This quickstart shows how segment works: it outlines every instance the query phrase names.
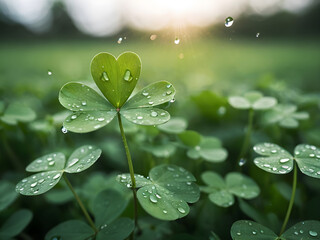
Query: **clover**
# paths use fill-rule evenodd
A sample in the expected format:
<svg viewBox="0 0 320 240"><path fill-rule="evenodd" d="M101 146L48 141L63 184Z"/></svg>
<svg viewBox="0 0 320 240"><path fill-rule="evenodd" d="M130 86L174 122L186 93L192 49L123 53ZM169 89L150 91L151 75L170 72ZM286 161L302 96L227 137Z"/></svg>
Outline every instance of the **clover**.
<svg viewBox="0 0 320 240"><path fill-rule="evenodd" d="M232 225L231 232L231 236L233 240L246 240L250 239L255 240L262 240L260 239L269 240L298 240L302 239L309 240L313 240L320 239L320 222L318 221L311 220L300 222L296 224L284 232L279 234L279 236L275 234L272 230L262 225L252 221L244 220L239 220Z"/></svg>
<svg viewBox="0 0 320 240"><path fill-rule="evenodd" d="M34 111L30 108L20 103L16 102L10 103L5 109L5 105L4 102L0 101L0 122L2 122L9 125L17 125L19 121L20 122L29 122L33 121L36 117L36 115Z"/></svg>
<svg viewBox="0 0 320 240"><path fill-rule="evenodd" d="M60 180L64 173L77 173L81 172L85 170L94 164L101 155L101 150L93 146L89 145L85 145L75 150L68 159L67 162L64 154L59 152L48 154L37 159L32 162L27 166L26 171L31 172L39 172L35 174L21 180L16 186L16 191L21 194L30 196L43 194L48 191L56 185Z"/></svg>
<svg viewBox="0 0 320 240"><path fill-rule="evenodd" d="M173 165L160 165L153 168L149 173L149 177L146 178L141 175L135 175L136 183L136 187L138 188L137 197L144 210L152 216L164 220L174 220L186 216L189 212L189 207L187 202L194 203L199 200L200 194L199 187L194 183L196 180L193 175L183 168ZM129 174L121 174L116 178L119 182L130 188L132 184Z"/></svg>
<svg viewBox="0 0 320 240"><path fill-rule="evenodd" d="M297 128L299 125L299 120L305 120L309 119L309 113L307 112L302 112L304 111L298 112L297 110L297 106L292 104L280 104L276 106L276 107L269 111L264 114L263 118L263 122L266 124L277 124L282 127L285 128Z"/></svg>
<svg viewBox="0 0 320 240"><path fill-rule="evenodd" d="M251 199L256 197L260 194L260 189L258 185L250 178L242 174L234 172L228 173L225 180L218 174L211 171L206 171L201 176L203 182L207 184L207 186L201 187L201 191L208 193L210 201L217 205L221 207L228 207L234 204L234 195L240 198Z"/></svg>
<svg viewBox="0 0 320 240"><path fill-rule="evenodd" d="M174 100L175 90L171 83L164 81L160 81L149 85L141 90L129 99L139 79L141 68L141 62L139 56L132 52L125 52L116 59L114 56L108 53L100 53L95 56L91 63L91 73L94 80L101 93L97 92L88 86L80 83L68 83L63 86L59 94L59 100L62 105L73 112L64 120L63 127L72 132L81 133L91 132L108 124L117 114L122 116L129 121L135 124L142 125L156 125L164 123L170 119L170 114L166 111L155 106Z"/></svg>

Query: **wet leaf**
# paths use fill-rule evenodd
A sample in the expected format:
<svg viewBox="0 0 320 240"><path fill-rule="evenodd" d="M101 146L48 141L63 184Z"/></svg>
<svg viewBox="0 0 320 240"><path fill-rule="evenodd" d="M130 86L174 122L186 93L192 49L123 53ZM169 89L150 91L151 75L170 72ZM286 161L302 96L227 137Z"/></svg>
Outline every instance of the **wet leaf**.
<svg viewBox="0 0 320 240"><path fill-rule="evenodd" d="M55 153L51 153L36 159L32 162L26 167L26 171L31 172L51 171L57 170L61 170L64 168L65 164L65 156L63 153L57 152Z"/></svg>
<svg viewBox="0 0 320 240"><path fill-rule="evenodd" d="M177 117L173 117L175 118L172 118L167 122L164 124L158 126L159 129L164 132L171 134L178 134L183 132L187 127L187 122L185 119Z"/></svg>
<svg viewBox="0 0 320 240"><path fill-rule="evenodd" d="M127 238L131 233L134 229L134 223L131 219L127 218L120 218L108 225L103 225L97 235L96 239L99 240L122 240Z"/></svg>
<svg viewBox="0 0 320 240"><path fill-rule="evenodd" d="M310 221L306 221L300 222L289 228L281 237L288 240L302 240L300 239L307 240L319 240L320 238L320 223L319 221L315 221L309 220Z"/></svg>
<svg viewBox="0 0 320 240"><path fill-rule="evenodd" d="M231 228L231 236L233 240L249 240L247 239L256 240L275 240L277 239L277 235L272 231L266 227L255 222L246 220L241 220L234 223L233 224Z"/></svg>
<svg viewBox="0 0 320 240"><path fill-rule="evenodd" d="M301 144L297 146L296 147L294 151L295 155L295 159L301 172L311 177L318 178L320 178L320 149L315 146L306 144Z"/></svg>

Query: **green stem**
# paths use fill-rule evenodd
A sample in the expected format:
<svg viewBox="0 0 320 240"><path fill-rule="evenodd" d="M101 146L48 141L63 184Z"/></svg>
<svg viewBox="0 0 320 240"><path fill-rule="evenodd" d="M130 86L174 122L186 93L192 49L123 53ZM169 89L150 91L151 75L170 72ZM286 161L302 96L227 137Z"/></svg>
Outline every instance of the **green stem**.
<svg viewBox="0 0 320 240"><path fill-rule="evenodd" d="M249 110L248 123L246 135L242 146L240 154L238 160L246 156L250 144L252 131L253 123L254 111L251 107Z"/></svg>
<svg viewBox="0 0 320 240"><path fill-rule="evenodd" d="M117 114L119 126L123 142L127 158L130 174L132 186L131 186L133 194L134 204L134 216L135 226L138 227L138 223L137 219L138 213L137 215L138 206L136 192L136 183L134 174L134 170L130 152L129 149L125 135L122 123L120 112L118 110ZM131 235L132 240L133 239L133 235Z"/></svg>
<svg viewBox="0 0 320 240"><path fill-rule="evenodd" d="M79 205L88 222L92 228L97 234L98 230L94 224L94 223L92 219L86 209L78 195L75 191L70 182L66 176L67 175L63 174L63 177L66 183L70 189Z"/></svg>
<svg viewBox="0 0 320 240"><path fill-rule="evenodd" d="M295 161L294 164L294 172L293 179L292 192L291 197L287 211L284 222L283 223L279 236L281 236L285 230L286 228L286 226L290 217L290 216L292 209L295 198L296 187L297 183L297 167Z"/></svg>

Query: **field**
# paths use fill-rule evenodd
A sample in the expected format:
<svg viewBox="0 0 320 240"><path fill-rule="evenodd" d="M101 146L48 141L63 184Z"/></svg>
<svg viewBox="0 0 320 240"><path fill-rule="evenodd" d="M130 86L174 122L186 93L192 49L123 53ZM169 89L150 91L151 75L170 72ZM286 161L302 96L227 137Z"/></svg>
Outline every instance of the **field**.
<svg viewBox="0 0 320 240"><path fill-rule="evenodd" d="M217 206L209 200L206 192L202 191L199 201L191 205L189 215L176 221L161 221L151 217L140 206L138 210L142 234L136 239L149 239L151 235L163 240L167 234L174 239L208 239L212 231L223 239L230 239L230 229L235 220L252 219L279 233L291 194L292 173L284 175L275 175L259 169L252 161L256 155L251 148L257 143L270 142L276 143L292 153L295 146L304 142L320 147L320 67L320 47L318 39L266 39L262 36L254 39L182 39L178 45L163 39L127 39L122 42L97 40L0 41L0 94L5 106L12 102L18 102L33 109L36 114L36 119L26 123L10 124L0 122L1 145L0 150L0 178L16 185L23 177L30 176L23 169L34 159L52 152L64 152L67 156L75 149L86 144L92 144L102 149L102 155L96 164L85 172L69 178L86 205L92 206L92 199L103 189L114 189L122 191L129 204L121 215L132 218L132 205L131 192L115 186L115 174L128 172L127 162L116 120L99 131L83 134L61 132L62 122L68 114L58 101L59 91L64 84L71 81L84 83L96 89L90 73L90 61L98 52L108 52L116 56L126 51L133 51L140 56L142 63L141 74L135 92L151 83L163 80L169 81L176 89L175 101L160 105L174 118L178 118L187 124L187 128L203 136L219 138L229 155L223 162L211 162L204 159L192 159L186 152L187 145L179 134L187 129L176 133L153 126L145 127L123 122L133 160L135 172L146 176L151 168L163 163L181 165L195 176L198 185L204 186L201 176L203 172L210 170L224 176L229 172L239 172L251 177L260 187L260 195L252 200L245 201L237 197L234 204L228 208ZM19 239L43 239L46 233L57 224L70 219L85 219L62 180L54 189L38 197L19 196L10 208L1 211L0 225L18 209L27 208L33 212L33 219ZM298 126L284 127L276 123L266 124L264 111L256 111L252 125L248 124L248 111L233 108L228 102L228 97L238 95L254 90L277 99L278 103L296 104L298 111L308 112L309 117L299 120ZM296 197L288 227L303 220L319 220L320 212L318 205L320 198L319 179L308 177L299 172ZM244 154L240 156L248 130L253 130Z"/></svg>

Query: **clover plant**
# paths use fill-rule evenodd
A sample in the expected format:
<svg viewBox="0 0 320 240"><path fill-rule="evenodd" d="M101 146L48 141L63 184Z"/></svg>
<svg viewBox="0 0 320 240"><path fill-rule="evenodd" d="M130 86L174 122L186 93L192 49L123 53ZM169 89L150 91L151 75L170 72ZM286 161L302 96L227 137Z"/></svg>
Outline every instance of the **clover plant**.
<svg viewBox="0 0 320 240"><path fill-rule="evenodd" d="M5 106L4 102L0 101L0 121L3 123L10 125L17 125L19 121L24 123L33 121L36 117L36 115L34 111L30 108L28 106L24 106L23 104L18 102L14 102L10 104L9 104L6 109Z"/></svg>
<svg viewBox="0 0 320 240"><path fill-rule="evenodd" d="M244 110L249 110L248 123L245 138L238 158L239 162L244 161L246 155L249 147L250 146L252 130L253 126L254 114L255 111L266 110L274 107L277 103L277 99L276 99L272 97L267 97L263 96L263 94L257 91L246 92L243 96L232 96L228 98L228 101L231 106L237 109Z"/></svg>

